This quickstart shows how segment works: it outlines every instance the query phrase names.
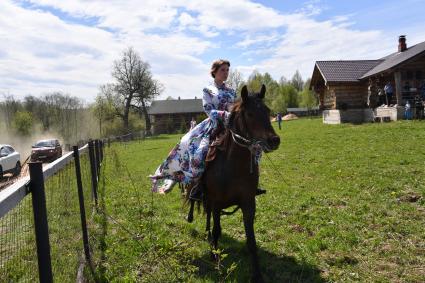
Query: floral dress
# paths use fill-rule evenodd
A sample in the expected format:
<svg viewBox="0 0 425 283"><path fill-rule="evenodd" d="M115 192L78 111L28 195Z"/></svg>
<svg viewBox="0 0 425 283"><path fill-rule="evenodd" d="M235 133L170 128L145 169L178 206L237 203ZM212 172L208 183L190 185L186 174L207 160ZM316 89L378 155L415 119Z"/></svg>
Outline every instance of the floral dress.
<svg viewBox="0 0 425 283"><path fill-rule="evenodd" d="M203 89L203 107L208 117L183 136L181 140L171 151L168 156L151 177L153 184L152 191L161 193L171 188L172 184L176 182L187 184L200 178L205 169L205 160L208 150L211 134L221 120L226 123L229 116L230 107L233 103L236 97L235 91L224 84L221 86L216 86L214 82Z"/></svg>

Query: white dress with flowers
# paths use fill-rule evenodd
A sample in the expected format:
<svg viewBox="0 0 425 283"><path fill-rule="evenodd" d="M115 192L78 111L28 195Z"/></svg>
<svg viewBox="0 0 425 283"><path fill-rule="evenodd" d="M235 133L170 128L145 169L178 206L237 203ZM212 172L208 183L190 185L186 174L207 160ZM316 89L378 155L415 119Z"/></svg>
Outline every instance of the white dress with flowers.
<svg viewBox="0 0 425 283"><path fill-rule="evenodd" d="M187 184L200 178L205 169L205 160L208 150L210 140L210 136L212 132L217 126L220 120L226 123L229 115L230 107L234 102L236 95L235 91L225 85L218 87L212 83L203 89L203 107L208 117L183 136L181 140L171 151L168 156L156 171L154 176L151 176L153 184L152 191L157 192L164 192L173 182L178 182Z"/></svg>

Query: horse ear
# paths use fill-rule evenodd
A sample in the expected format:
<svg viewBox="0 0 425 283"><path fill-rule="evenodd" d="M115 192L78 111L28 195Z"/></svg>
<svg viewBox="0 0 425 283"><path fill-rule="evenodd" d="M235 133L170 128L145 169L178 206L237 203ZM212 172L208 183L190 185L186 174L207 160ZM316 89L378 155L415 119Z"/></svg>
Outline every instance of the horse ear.
<svg viewBox="0 0 425 283"><path fill-rule="evenodd" d="M263 83L260 91L260 92L258 96L261 100L262 99L265 97L266 89L265 85Z"/></svg>
<svg viewBox="0 0 425 283"><path fill-rule="evenodd" d="M241 97L243 102L246 102L248 98L248 92L247 87L245 84L242 88L241 93Z"/></svg>

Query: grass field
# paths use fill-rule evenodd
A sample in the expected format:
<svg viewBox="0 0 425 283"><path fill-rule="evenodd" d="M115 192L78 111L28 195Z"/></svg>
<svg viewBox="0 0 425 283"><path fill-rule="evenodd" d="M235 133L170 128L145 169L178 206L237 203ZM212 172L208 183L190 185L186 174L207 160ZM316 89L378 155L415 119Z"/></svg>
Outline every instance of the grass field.
<svg viewBox="0 0 425 283"><path fill-rule="evenodd" d="M303 119L284 123L280 133L282 142L279 149L262 158L260 184L268 190L268 194L257 197L257 213L255 227L261 265L266 282L423 282L425 278L425 170L425 123L413 121L357 125L323 125L321 119ZM181 281L198 282L245 282L249 280L250 264L240 212L222 219L223 235L219 242L221 262L217 264L210 260L209 246L205 239L205 223L203 214L196 214L194 223L190 224L184 220L187 209L183 207L178 187L169 195L155 195L150 193L148 175L152 173L179 139L180 135L169 135L126 144L114 144L107 150L103 177L100 182L102 209L108 217L99 217L105 232L102 238L102 261L97 270L98 276L106 281L171 282Z"/></svg>

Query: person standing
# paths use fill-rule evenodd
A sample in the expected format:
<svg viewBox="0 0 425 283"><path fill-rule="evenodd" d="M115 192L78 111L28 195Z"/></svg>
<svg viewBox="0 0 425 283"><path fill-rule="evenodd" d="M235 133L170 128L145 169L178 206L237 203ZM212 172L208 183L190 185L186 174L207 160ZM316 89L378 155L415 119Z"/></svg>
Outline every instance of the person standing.
<svg viewBox="0 0 425 283"><path fill-rule="evenodd" d="M372 79L369 79L368 92L367 102L367 106L370 108L375 108L377 103L376 85L374 84Z"/></svg>
<svg viewBox="0 0 425 283"><path fill-rule="evenodd" d="M407 99L407 101L405 105L405 119L407 120L411 120L412 118L412 112L410 103Z"/></svg>
<svg viewBox="0 0 425 283"><path fill-rule="evenodd" d="M279 130L281 130L282 116L283 115L279 112L278 111L276 118L276 119L278 123Z"/></svg>
<svg viewBox="0 0 425 283"><path fill-rule="evenodd" d="M393 88L390 81L388 81L384 88L384 90L386 97L387 101L385 102L387 102L387 106L390 106L392 100L393 94Z"/></svg>
<svg viewBox="0 0 425 283"><path fill-rule="evenodd" d="M194 117L192 117L192 120L190 122L190 130L191 130L196 127L197 123Z"/></svg>

